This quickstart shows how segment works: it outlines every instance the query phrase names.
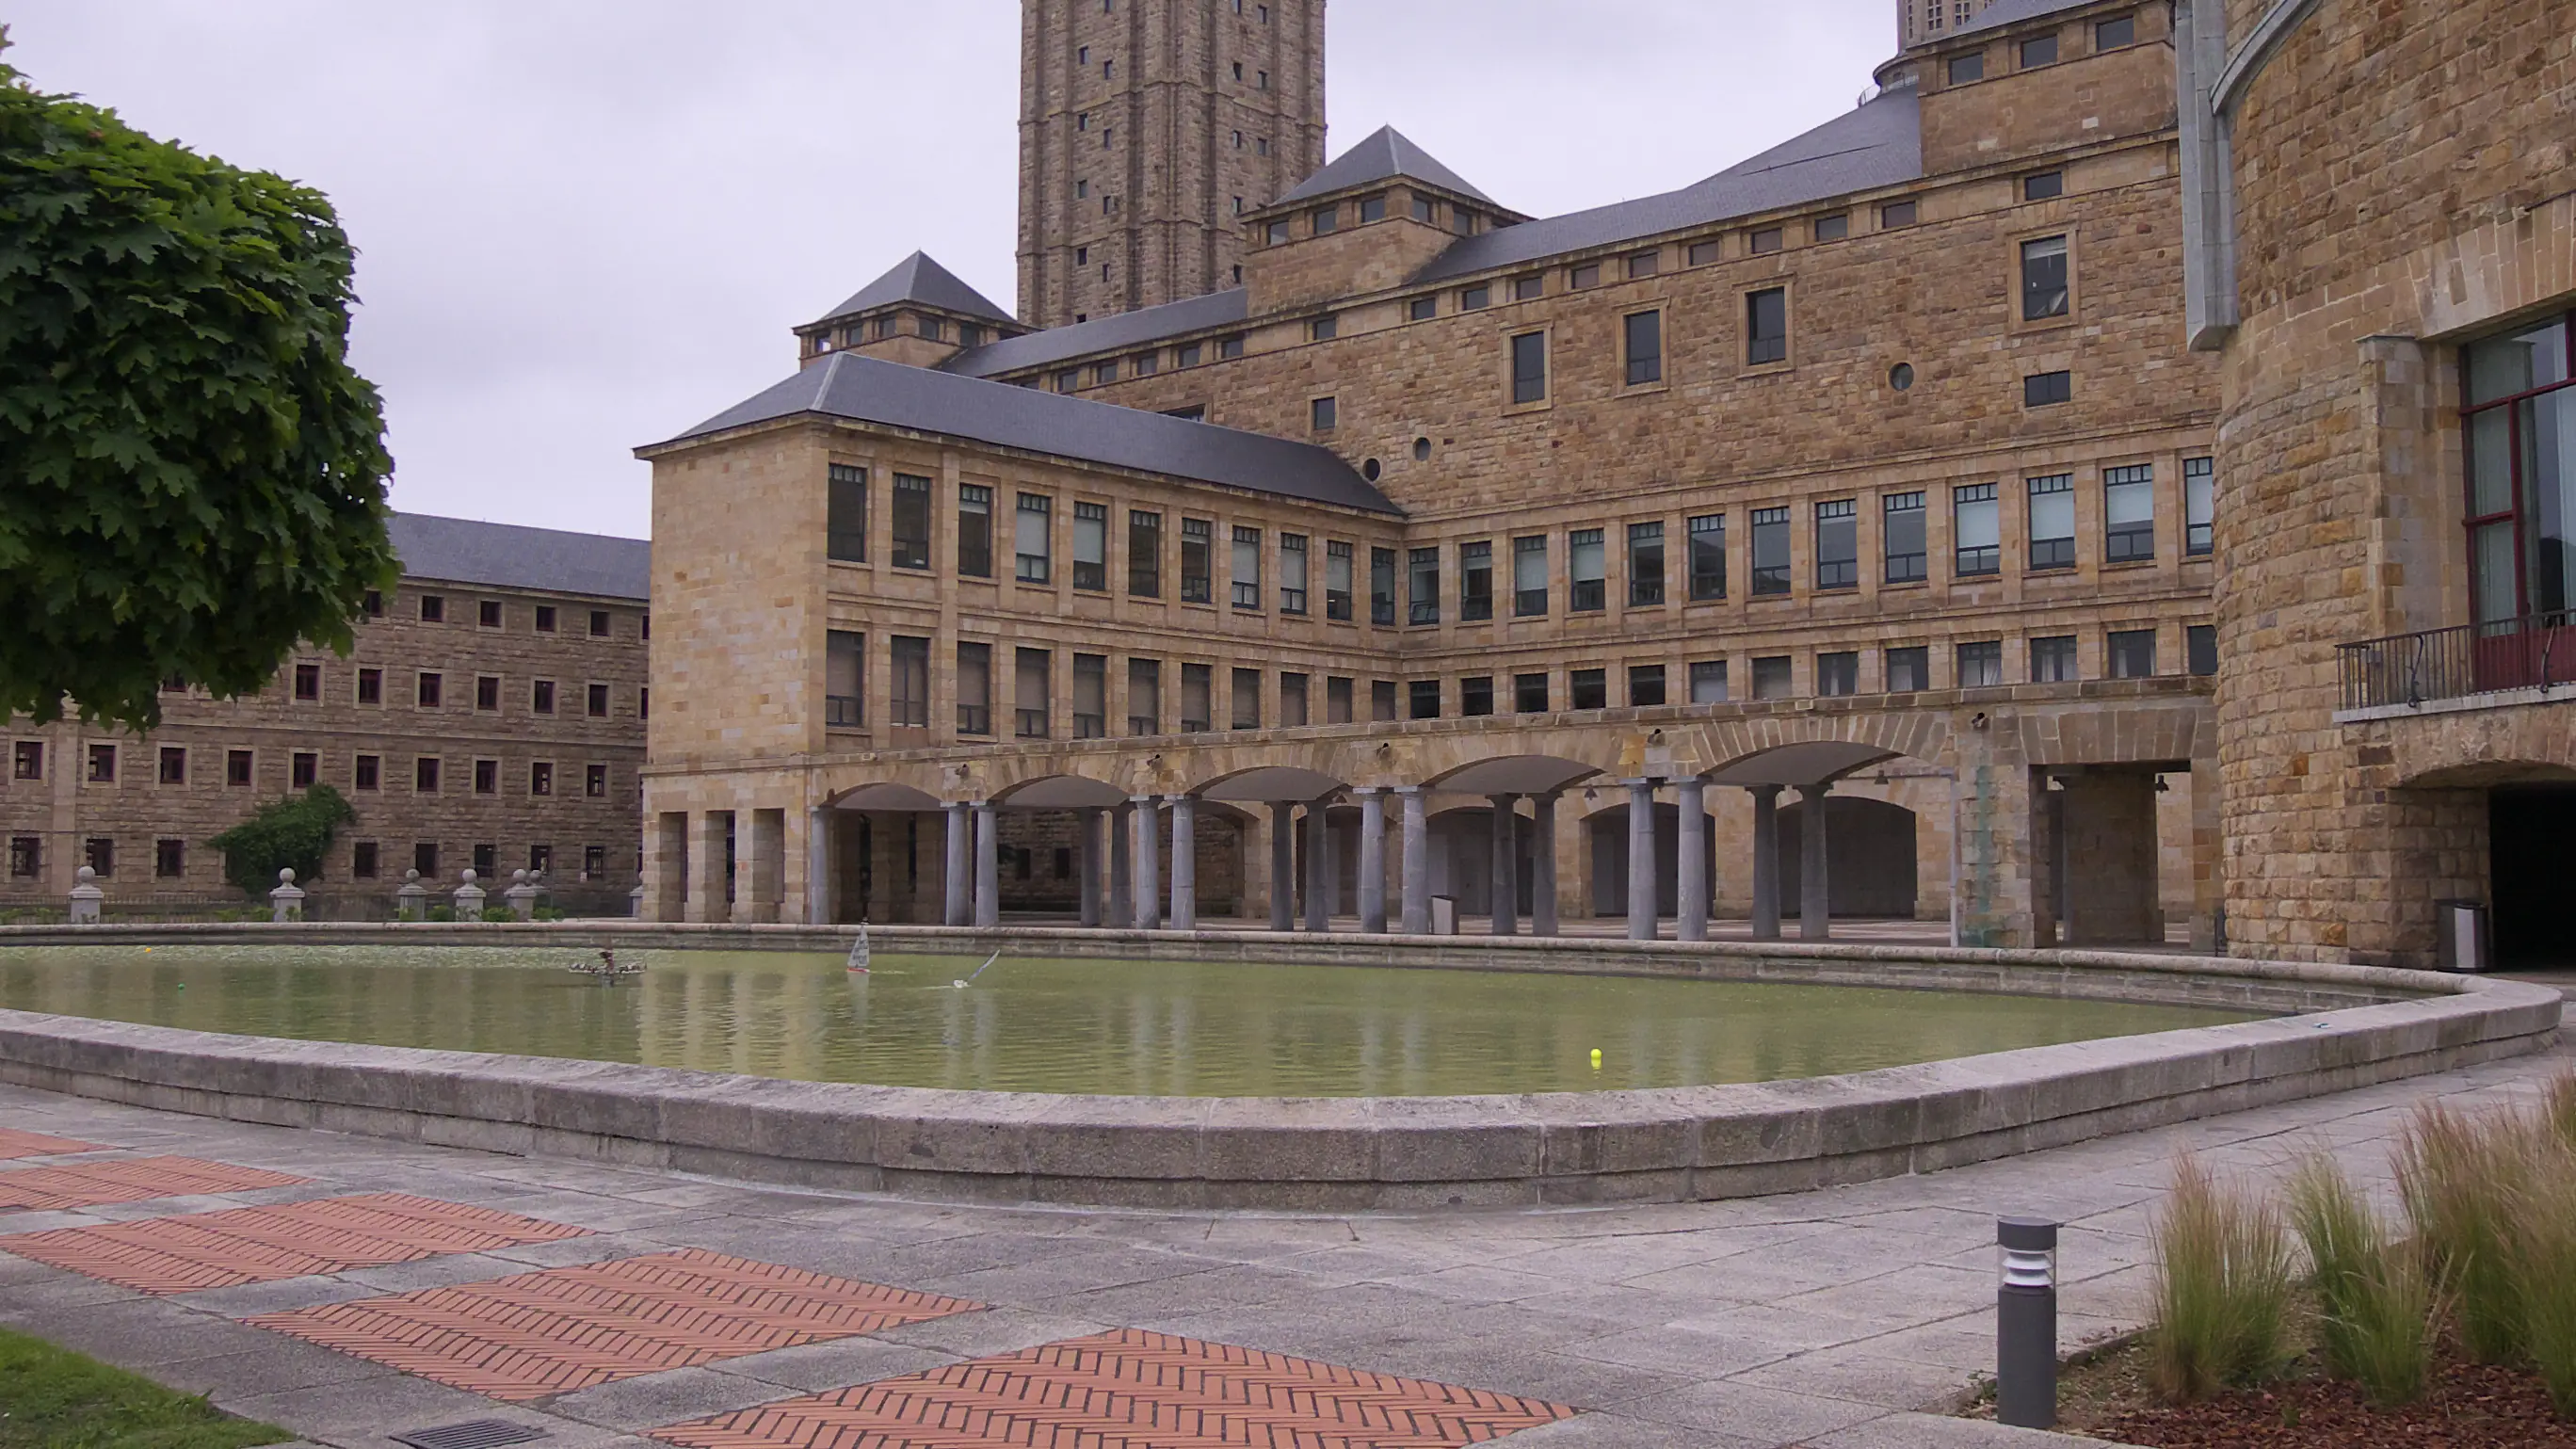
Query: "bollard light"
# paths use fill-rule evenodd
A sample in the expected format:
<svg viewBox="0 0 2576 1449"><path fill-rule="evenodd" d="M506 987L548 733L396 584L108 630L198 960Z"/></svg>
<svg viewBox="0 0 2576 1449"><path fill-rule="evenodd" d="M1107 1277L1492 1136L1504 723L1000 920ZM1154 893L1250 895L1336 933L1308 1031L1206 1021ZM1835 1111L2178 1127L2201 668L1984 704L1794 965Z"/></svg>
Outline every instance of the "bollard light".
<svg viewBox="0 0 2576 1449"><path fill-rule="evenodd" d="M2057 1252L2060 1224L2043 1218L2005 1217L1997 1221L2002 1273L1998 1294L1997 1419L2006 1426L2046 1430L2055 1426L2057 1393Z"/></svg>

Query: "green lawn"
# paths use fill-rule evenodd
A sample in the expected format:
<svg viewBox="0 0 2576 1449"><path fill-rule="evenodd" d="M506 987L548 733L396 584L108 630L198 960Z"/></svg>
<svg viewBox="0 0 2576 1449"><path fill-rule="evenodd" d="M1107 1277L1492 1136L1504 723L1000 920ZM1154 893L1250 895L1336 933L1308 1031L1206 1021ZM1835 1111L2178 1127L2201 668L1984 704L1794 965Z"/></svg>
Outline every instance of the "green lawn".
<svg viewBox="0 0 2576 1449"><path fill-rule="evenodd" d="M225 1415L202 1398L182 1395L130 1374L31 1337L0 1329L0 1449L242 1449L285 1442L295 1437L283 1430Z"/></svg>

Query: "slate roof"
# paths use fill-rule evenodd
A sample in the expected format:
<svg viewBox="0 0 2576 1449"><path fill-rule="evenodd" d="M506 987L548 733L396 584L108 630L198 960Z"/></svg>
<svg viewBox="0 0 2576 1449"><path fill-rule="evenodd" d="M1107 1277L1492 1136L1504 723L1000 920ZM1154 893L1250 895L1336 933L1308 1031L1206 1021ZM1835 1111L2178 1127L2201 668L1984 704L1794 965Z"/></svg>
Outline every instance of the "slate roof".
<svg viewBox="0 0 2576 1449"><path fill-rule="evenodd" d="M2094 0L1998 0L1970 22L1952 31L1953 36L2006 26L2094 3Z"/></svg>
<svg viewBox="0 0 2576 1449"><path fill-rule="evenodd" d="M841 352L690 430L679 441L765 421L807 414L840 417L1394 516L1401 511L1339 458L1321 447L1069 396L901 365Z"/></svg>
<svg viewBox="0 0 2576 1449"><path fill-rule="evenodd" d="M399 512L388 519L387 529L406 576L450 582L640 600L650 595L650 541Z"/></svg>
<svg viewBox="0 0 2576 1449"><path fill-rule="evenodd" d="M924 253L917 251L818 320L825 321L907 301L1011 324L1013 317Z"/></svg>
<svg viewBox="0 0 2576 1449"><path fill-rule="evenodd" d="M1000 340L961 353L942 364L939 370L971 377L988 377L1079 356L1111 352L1181 334L1240 323L1248 318L1246 292L1241 287L1095 320Z"/></svg>
<svg viewBox="0 0 2576 1449"><path fill-rule="evenodd" d="M1500 208L1492 199L1388 125L1356 145L1274 203L1284 205L1378 181L1402 177L1423 181Z"/></svg>

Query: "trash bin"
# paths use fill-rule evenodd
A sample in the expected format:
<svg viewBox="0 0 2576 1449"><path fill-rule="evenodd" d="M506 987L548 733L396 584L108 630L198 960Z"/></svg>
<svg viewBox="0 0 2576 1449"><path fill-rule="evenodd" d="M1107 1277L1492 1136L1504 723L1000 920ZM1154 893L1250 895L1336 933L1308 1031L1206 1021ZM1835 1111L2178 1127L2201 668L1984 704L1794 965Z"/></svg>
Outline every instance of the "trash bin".
<svg viewBox="0 0 2576 1449"><path fill-rule="evenodd" d="M2475 902L2459 900L2437 901L2438 964L2443 971L2473 973L2491 970L2491 920L2489 908Z"/></svg>
<svg viewBox="0 0 2576 1449"><path fill-rule="evenodd" d="M1436 936L1454 936L1458 934L1458 904L1454 896L1436 895L1430 898L1431 918L1431 933Z"/></svg>

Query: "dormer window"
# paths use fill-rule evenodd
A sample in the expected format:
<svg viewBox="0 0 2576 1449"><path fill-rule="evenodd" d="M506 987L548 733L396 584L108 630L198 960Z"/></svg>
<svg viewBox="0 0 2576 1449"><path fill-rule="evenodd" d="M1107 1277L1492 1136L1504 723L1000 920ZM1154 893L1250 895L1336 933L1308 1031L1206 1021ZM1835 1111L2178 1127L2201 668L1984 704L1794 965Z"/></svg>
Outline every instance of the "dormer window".
<svg viewBox="0 0 2576 1449"><path fill-rule="evenodd" d="M1336 207L1325 207L1316 210L1311 214L1312 234L1319 237L1333 233L1338 227L1338 212Z"/></svg>
<svg viewBox="0 0 2576 1449"><path fill-rule="evenodd" d="M1383 221L1386 217L1387 199L1384 193L1362 198L1359 204L1360 223L1367 224Z"/></svg>

